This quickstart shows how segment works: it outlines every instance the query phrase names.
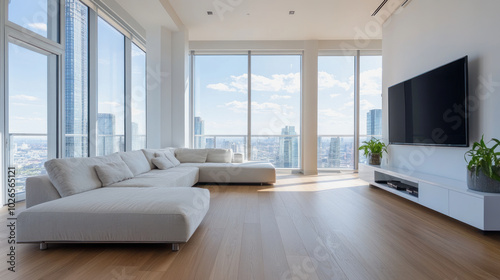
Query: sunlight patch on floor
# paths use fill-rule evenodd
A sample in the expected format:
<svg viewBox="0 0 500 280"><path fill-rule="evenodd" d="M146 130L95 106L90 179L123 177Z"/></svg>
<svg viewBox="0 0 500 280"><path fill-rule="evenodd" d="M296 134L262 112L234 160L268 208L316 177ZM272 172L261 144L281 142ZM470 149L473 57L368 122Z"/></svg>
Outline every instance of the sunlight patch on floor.
<svg viewBox="0 0 500 280"><path fill-rule="evenodd" d="M310 176L290 175L292 176L278 176L277 184L276 182L273 187L259 190L261 192L315 192L335 189L348 188L362 186L367 186L366 182L358 178L357 175L349 174L342 174L325 176L321 174L320 175Z"/></svg>

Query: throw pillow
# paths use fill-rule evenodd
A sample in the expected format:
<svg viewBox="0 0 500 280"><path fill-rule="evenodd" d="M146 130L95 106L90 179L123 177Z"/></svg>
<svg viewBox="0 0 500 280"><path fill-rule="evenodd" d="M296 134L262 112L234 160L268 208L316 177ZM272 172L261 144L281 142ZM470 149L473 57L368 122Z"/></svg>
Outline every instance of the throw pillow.
<svg viewBox="0 0 500 280"><path fill-rule="evenodd" d="M130 170L123 160L122 162L116 162L108 163L100 165L96 165L95 168L97 174L104 187L108 186L114 183L120 182L134 177L133 173Z"/></svg>
<svg viewBox="0 0 500 280"><path fill-rule="evenodd" d="M180 165L181 162L179 161L171 151L167 150L162 150L155 153L156 158L157 157L164 157L168 159L174 166L174 167Z"/></svg>
<svg viewBox="0 0 500 280"><path fill-rule="evenodd" d="M165 157L161 157L161 156L152 159L152 163L158 168L162 170L164 170L175 167L174 166L174 164L169 160Z"/></svg>

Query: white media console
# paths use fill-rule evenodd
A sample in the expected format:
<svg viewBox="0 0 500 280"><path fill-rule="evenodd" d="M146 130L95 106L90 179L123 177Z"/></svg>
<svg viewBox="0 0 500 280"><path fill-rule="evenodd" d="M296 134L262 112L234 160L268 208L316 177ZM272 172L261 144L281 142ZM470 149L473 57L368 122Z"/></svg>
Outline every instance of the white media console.
<svg viewBox="0 0 500 280"><path fill-rule="evenodd" d="M395 168L375 166L360 164L359 169L359 178L367 182L371 185L378 187L441 213L465 223L484 231L500 231L500 194L476 192L468 189L465 181L459 181L423 173L411 172ZM392 188L385 181L399 181L418 189L418 194L410 194L405 191Z"/></svg>

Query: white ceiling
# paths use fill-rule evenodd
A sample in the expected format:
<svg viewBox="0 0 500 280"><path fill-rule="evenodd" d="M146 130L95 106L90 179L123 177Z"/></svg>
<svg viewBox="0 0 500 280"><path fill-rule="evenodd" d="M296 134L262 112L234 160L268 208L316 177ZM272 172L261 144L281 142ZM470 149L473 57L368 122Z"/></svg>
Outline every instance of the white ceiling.
<svg viewBox="0 0 500 280"><path fill-rule="evenodd" d="M371 15L383 0L169 0L172 6L183 23L189 31L189 40L316 40L355 39L359 35L358 30L365 30L366 26L380 27L380 23ZM381 14L394 11L400 4L401 0L391 0L386 5ZM372 28L370 32L371 38L382 39L381 28ZM208 16L206 11L213 11L214 15ZM295 11L295 15L289 16L291 10Z"/></svg>

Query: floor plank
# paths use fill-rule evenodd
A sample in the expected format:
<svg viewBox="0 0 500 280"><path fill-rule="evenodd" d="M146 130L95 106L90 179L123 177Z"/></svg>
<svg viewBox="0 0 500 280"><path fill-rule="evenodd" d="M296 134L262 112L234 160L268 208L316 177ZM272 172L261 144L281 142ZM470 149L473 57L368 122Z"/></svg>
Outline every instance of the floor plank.
<svg viewBox="0 0 500 280"><path fill-rule="evenodd" d="M169 244L51 244L47 251L40 251L37 244L16 244L16 273L9 272L6 261L0 262L0 279L210 279L416 279L500 279L500 232L484 234L478 230L426 208L374 187L369 186L353 173L329 174L310 176L280 174L276 185L228 185L202 184L197 186L211 191L211 203L209 212L188 243L182 244L180 252L171 252ZM7 217L6 206L0 209L0 218L5 224ZM4 238L0 246L3 255L8 251L8 242ZM7 227L1 226L0 235L7 236ZM23 202L17 204L18 213L24 206Z"/></svg>

